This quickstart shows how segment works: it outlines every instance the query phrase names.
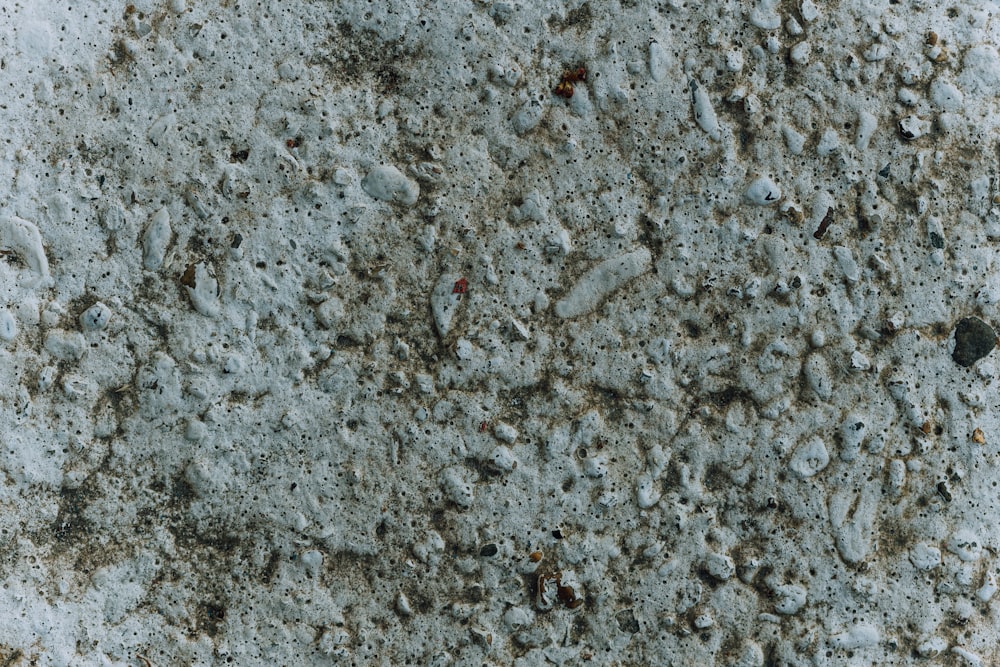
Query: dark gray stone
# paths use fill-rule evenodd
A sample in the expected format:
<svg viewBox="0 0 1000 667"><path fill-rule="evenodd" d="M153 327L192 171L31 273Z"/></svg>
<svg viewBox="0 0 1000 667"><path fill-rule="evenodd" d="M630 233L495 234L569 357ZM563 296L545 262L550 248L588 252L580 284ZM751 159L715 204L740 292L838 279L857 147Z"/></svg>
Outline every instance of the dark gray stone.
<svg viewBox="0 0 1000 667"><path fill-rule="evenodd" d="M992 351L996 344L996 334L990 325L975 317L961 319L955 329L955 349L952 356L955 362L964 367L969 367L979 360L985 357Z"/></svg>

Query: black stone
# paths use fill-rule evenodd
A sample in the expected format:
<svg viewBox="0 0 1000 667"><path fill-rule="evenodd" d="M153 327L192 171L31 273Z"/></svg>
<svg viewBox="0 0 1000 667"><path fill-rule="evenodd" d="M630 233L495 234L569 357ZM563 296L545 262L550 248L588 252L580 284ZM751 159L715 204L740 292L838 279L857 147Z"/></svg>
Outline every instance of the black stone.
<svg viewBox="0 0 1000 667"><path fill-rule="evenodd" d="M480 556L487 557L492 557L498 553L498 548L496 544L487 544L480 549Z"/></svg>
<svg viewBox="0 0 1000 667"><path fill-rule="evenodd" d="M985 357L992 351L996 344L996 335L992 327L978 318L971 317L960 320L955 329L955 349L952 356L955 362L964 367L969 367L979 360Z"/></svg>

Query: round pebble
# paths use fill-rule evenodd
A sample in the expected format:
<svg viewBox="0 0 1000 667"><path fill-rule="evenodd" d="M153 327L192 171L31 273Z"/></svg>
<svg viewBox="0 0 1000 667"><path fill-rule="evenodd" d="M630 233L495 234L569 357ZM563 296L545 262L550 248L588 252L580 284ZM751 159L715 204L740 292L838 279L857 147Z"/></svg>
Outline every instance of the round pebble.
<svg viewBox="0 0 1000 667"><path fill-rule="evenodd" d="M104 330L107 326L112 315L111 308L98 301L80 315L80 325L83 330L88 332Z"/></svg>
<svg viewBox="0 0 1000 667"><path fill-rule="evenodd" d="M954 332L955 348L952 357L955 362L961 366L968 367L988 355L996 345L996 335L992 327L977 317L969 317L960 320Z"/></svg>

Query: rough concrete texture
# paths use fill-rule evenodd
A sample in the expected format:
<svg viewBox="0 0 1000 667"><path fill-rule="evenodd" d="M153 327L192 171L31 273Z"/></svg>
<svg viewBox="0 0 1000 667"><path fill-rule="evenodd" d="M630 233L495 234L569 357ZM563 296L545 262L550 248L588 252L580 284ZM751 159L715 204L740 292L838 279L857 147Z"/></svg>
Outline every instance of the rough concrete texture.
<svg viewBox="0 0 1000 667"><path fill-rule="evenodd" d="M998 321L1000 7L986 0L618 1L212 0L0 1L0 446L0 663L7 665L727 665L731 666L998 665L998 367L994 328Z"/></svg>

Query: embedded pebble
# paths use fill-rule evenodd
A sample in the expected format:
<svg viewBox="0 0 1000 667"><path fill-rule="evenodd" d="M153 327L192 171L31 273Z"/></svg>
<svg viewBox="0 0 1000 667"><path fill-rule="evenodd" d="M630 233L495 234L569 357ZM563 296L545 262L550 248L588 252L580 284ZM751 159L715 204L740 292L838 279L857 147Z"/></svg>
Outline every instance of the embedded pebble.
<svg viewBox="0 0 1000 667"><path fill-rule="evenodd" d="M808 386L815 392L817 396L824 400L829 400L833 393L833 381L828 362L821 354L815 353L809 356L803 367L803 369Z"/></svg>
<svg viewBox="0 0 1000 667"><path fill-rule="evenodd" d="M745 192L745 197L752 203L758 205L771 205L780 200L782 195L781 189L769 178L765 176L760 176L750 183Z"/></svg>
<svg viewBox="0 0 1000 667"><path fill-rule="evenodd" d="M839 150L840 146L840 138L836 131L831 128L827 128L821 136L817 146L817 152L821 157L825 157L831 155Z"/></svg>
<svg viewBox="0 0 1000 667"><path fill-rule="evenodd" d="M56 358L63 361L77 361L82 357L86 349L86 342L82 334L78 332L72 332L60 329L56 329L49 332L46 336L44 344L46 350Z"/></svg>
<svg viewBox="0 0 1000 667"><path fill-rule="evenodd" d="M918 543L910 550L909 557L910 562L918 569L926 571L935 568L941 564L941 552L938 548L926 543Z"/></svg>
<svg viewBox="0 0 1000 667"><path fill-rule="evenodd" d="M982 552L983 545L977 535L970 530L966 529L960 529L952 534L948 539L946 544L948 551L956 555L963 561L970 562L978 560Z"/></svg>
<svg viewBox="0 0 1000 667"><path fill-rule="evenodd" d="M436 330L441 337L446 337L450 332L455 314L464 294L457 285L463 278L457 274L445 274L440 277L431 294L430 299L433 318Z"/></svg>
<svg viewBox="0 0 1000 667"><path fill-rule="evenodd" d="M844 650L853 650L875 646L880 642L880 634L874 626L864 623L860 623L850 628L848 631L834 635L830 639L830 643L833 647Z"/></svg>
<svg viewBox="0 0 1000 667"><path fill-rule="evenodd" d="M651 253L644 247L638 250L601 262L586 273L575 283L566 296L555 304L555 314L562 319L574 318L592 312L605 300L624 285L645 273L651 268Z"/></svg>
<svg viewBox="0 0 1000 667"><path fill-rule="evenodd" d="M919 138L926 134L929 130L929 123L915 115L910 114L901 119L898 123L898 130L903 139L908 140L914 140Z"/></svg>
<svg viewBox="0 0 1000 667"><path fill-rule="evenodd" d="M812 0L802 0L800 7L800 14L805 22L811 23L818 19L820 14L817 4Z"/></svg>
<svg viewBox="0 0 1000 667"><path fill-rule="evenodd" d="M916 106L920 100L919 95L911 89L907 88L900 88L897 92L897 99L903 104L910 107Z"/></svg>
<svg viewBox="0 0 1000 667"><path fill-rule="evenodd" d="M536 100L531 100L524 103L518 111L513 116L511 120L514 131L519 135L526 134L538 126L544 114L544 110L540 102Z"/></svg>
<svg viewBox="0 0 1000 667"><path fill-rule="evenodd" d="M206 438L208 431L208 427L204 422L198 419L190 419L185 430L185 438L192 442L200 442Z"/></svg>
<svg viewBox="0 0 1000 667"><path fill-rule="evenodd" d="M733 50L726 53L726 67L729 72L738 72L743 69L744 63L743 53L737 50Z"/></svg>
<svg viewBox="0 0 1000 667"><path fill-rule="evenodd" d="M217 281L204 263L199 263L195 265L194 276L194 285L185 285L187 292L193 306L197 312L207 317L218 317L221 307L219 300L219 290Z"/></svg>
<svg viewBox="0 0 1000 667"><path fill-rule="evenodd" d="M781 27L781 17L777 10L777 4L776 0L758 0L757 6L750 12L750 23L761 30L773 30Z"/></svg>
<svg viewBox="0 0 1000 667"><path fill-rule="evenodd" d="M714 625L714 619L710 616L706 614L701 614L696 616L693 622L694 627L698 629L706 629Z"/></svg>
<svg viewBox="0 0 1000 667"><path fill-rule="evenodd" d="M441 483L443 489L450 499L457 505L461 507L467 508L471 506L475 499L472 485L464 478L463 473L458 469L452 468L447 470L442 474Z"/></svg>
<svg viewBox="0 0 1000 667"><path fill-rule="evenodd" d="M931 86L930 97L935 106L946 111L959 111L965 103L965 98L956 85L950 82L939 79L935 79Z"/></svg>
<svg viewBox="0 0 1000 667"><path fill-rule="evenodd" d="M789 53L789 57L792 62L798 65L804 65L809 62L811 54L811 46L808 41L803 41L792 47Z"/></svg>
<svg viewBox="0 0 1000 667"><path fill-rule="evenodd" d="M509 424L505 423L498 423L494 429L494 434L497 439L509 444L515 442L518 436L518 432L516 428Z"/></svg>
<svg viewBox="0 0 1000 667"><path fill-rule="evenodd" d="M513 453L510 449L504 446L497 446L493 451L490 458L494 466L498 469L505 472L511 472L517 468L518 462Z"/></svg>
<svg viewBox="0 0 1000 667"><path fill-rule="evenodd" d="M340 321L345 317L346 313L345 307L343 301L337 297L333 296L324 300L315 310L317 319L323 327L328 329L335 328ZM408 346L402 349L408 350Z"/></svg>
<svg viewBox="0 0 1000 667"><path fill-rule="evenodd" d="M790 469L802 477L810 477L825 469L830 460L829 454L823 440L817 436L808 440L797 448L789 464Z"/></svg>
<svg viewBox="0 0 1000 667"><path fill-rule="evenodd" d="M869 62L877 62L888 58L890 51L888 45L878 42L877 42L870 45L863 53L864 59Z"/></svg>
<svg viewBox="0 0 1000 667"><path fill-rule="evenodd" d="M89 332L105 330L112 316L112 312L110 308L101 302L97 302L84 311L80 316L80 325L83 330Z"/></svg>
<svg viewBox="0 0 1000 667"><path fill-rule="evenodd" d="M161 208L151 218L146 228L143 238L143 265L147 270L155 271L161 268L171 239L172 232L170 224L170 215L166 208Z"/></svg>
<svg viewBox="0 0 1000 667"><path fill-rule="evenodd" d="M860 451L861 446L867 433L867 425L864 418L860 415L856 413L850 413L843 422L840 429L841 439L841 447L840 456L843 461L852 461L856 459Z"/></svg>
<svg viewBox="0 0 1000 667"><path fill-rule="evenodd" d="M888 481L891 489L895 495L899 495L904 489L906 481L906 465L902 460L894 459L889 463L888 474Z"/></svg>
<svg viewBox="0 0 1000 667"><path fill-rule="evenodd" d="M164 143L167 134L173 127L176 123L177 115L173 113L169 113L161 116L151 124L147 131L147 138L153 145L158 147L162 143Z"/></svg>
<svg viewBox="0 0 1000 667"><path fill-rule="evenodd" d="M989 602L996 593L998 589L998 586L995 574L991 571L987 571L985 575L985 579L982 585L976 592L976 597L983 602Z"/></svg>
<svg viewBox="0 0 1000 667"><path fill-rule="evenodd" d="M948 644L946 640L940 637L932 637L918 644L915 650L918 656L925 658L930 658L935 657L947 650Z"/></svg>
<svg viewBox="0 0 1000 667"><path fill-rule="evenodd" d="M722 130L715 110L707 91L693 79L689 83L692 96L692 100L694 116L698 126L708 134L713 139L717 141L721 139Z"/></svg>
<svg viewBox="0 0 1000 667"><path fill-rule="evenodd" d="M866 151L877 127L877 118L872 113L863 110L858 113L857 133L855 140L855 147L860 151Z"/></svg>
<svg viewBox="0 0 1000 667"><path fill-rule="evenodd" d="M648 51L648 65L651 77L657 82L662 82L667 78L669 69L669 61L667 53L661 45L655 40L650 40Z"/></svg>
<svg viewBox="0 0 1000 667"><path fill-rule="evenodd" d="M391 165L379 165L370 170L361 182L362 188L367 194L375 199L405 206L411 206L416 203L420 192L419 184L409 179L399 169Z"/></svg>
<svg viewBox="0 0 1000 667"><path fill-rule="evenodd" d="M787 124L782 126L782 132L786 146L791 153L795 155L800 155L804 149L806 141L806 137L791 126Z"/></svg>
<svg viewBox="0 0 1000 667"><path fill-rule="evenodd" d="M8 342L13 340L17 336L18 328L16 320L11 312L4 308L0 308L0 340Z"/></svg>
<svg viewBox="0 0 1000 667"><path fill-rule="evenodd" d="M45 278L49 277L49 268L40 233L36 225L26 220L13 216L0 217L0 250L9 249L20 254L30 269L41 277Z"/></svg>
<svg viewBox="0 0 1000 667"><path fill-rule="evenodd" d="M982 659L979 655L959 646L955 646L951 648L951 653L961 658L967 667L985 667Z"/></svg>
<svg viewBox="0 0 1000 667"><path fill-rule="evenodd" d="M955 363L967 368L971 366L991 353L995 346L997 337L992 327L982 320L976 317L967 317L959 321L954 332L955 345L952 357Z"/></svg>
<svg viewBox="0 0 1000 667"><path fill-rule="evenodd" d="M850 249L843 246L834 246L833 253L844 276L850 283L856 283L860 278L860 270L858 265L854 258L853 253Z"/></svg>
<svg viewBox="0 0 1000 667"><path fill-rule="evenodd" d="M709 574L714 578L720 581L725 581L731 578L735 573L735 565L732 559L724 554L712 553L707 556L705 560L705 567Z"/></svg>
<svg viewBox="0 0 1000 667"><path fill-rule="evenodd" d="M658 483L652 476L644 475L639 478L636 491L638 504L641 509L648 509L654 506L658 503L662 496Z"/></svg>
<svg viewBox="0 0 1000 667"><path fill-rule="evenodd" d="M773 594L777 601L775 604L775 609L779 614L788 615L794 614L801 610L806 604L807 600L807 591L803 588L797 585L781 585L773 588Z"/></svg>

